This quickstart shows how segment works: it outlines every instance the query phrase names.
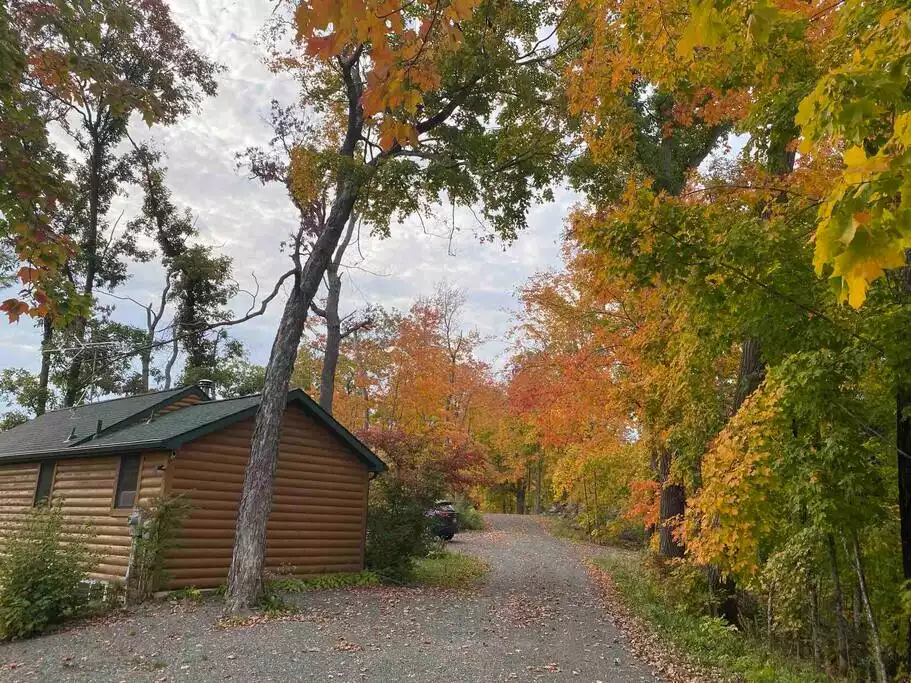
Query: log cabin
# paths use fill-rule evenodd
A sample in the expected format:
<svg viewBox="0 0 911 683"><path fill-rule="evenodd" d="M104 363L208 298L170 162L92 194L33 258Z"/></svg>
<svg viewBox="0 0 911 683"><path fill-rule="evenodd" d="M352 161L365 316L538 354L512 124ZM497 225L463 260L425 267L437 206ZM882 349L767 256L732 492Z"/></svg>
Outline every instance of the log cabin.
<svg viewBox="0 0 911 683"><path fill-rule="evenodd" d="M182 525L178 547L167 554L165 566L169 590L184 587L210 588L225 584L232 552L237 509L242 490L259 396L215 400L199 385L88 404L50 412L0 434L0 537L16 532L29 508L51 498L60 501L68 523L91 522L91 544L101 560L92 579L122 582L130 560L131 536L127 521L135 508L161 498L185 493L191 508ZM362 570L364 565L367 498L370 479L387 468L377 456L301 390L291 390L285 408L267 537L267 569L289 571L301 576Z"/></svg>

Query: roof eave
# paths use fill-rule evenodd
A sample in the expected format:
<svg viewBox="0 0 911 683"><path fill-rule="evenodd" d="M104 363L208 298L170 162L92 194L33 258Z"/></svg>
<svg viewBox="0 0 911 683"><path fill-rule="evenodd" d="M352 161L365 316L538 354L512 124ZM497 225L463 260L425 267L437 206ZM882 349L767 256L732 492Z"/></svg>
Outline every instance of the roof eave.
<svg viewBox="0 0 911 683"><path fill-rule="evenodd" d="M128 443L108 444L93 447L89 444L61 449L52 449L41 451L26 451L15 453L5 454L0 461L2 464L35 461L49 458L60 459L73 459L81 457L89 457L108 454L117 454L147 451L174 450L165 443L157 439L156 441L151 441Z"/></svg>

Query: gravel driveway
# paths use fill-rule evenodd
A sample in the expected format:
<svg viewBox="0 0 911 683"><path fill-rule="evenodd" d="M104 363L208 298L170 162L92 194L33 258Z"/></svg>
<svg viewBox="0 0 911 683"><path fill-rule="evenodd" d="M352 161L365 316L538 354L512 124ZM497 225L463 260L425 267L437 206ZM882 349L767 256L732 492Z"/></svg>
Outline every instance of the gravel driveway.
<svg viewBox="0 0 911 683"><path fill-rule="evenodd" d="M375 681L432 681L461 682L514 681L656 682L646 667L628 653L597 596L574 545L548 535L534 518L489 514L489 531L459 534L449 549L479 555L492 566L486 584L473 591L445 591L421 589L373 589L313 592L298 596L302 614L245 627L224 629L215 627L220 607L217 601L196 605L153 604L128 617L110 619L33 640L0 646L0 681L326 681L337 683Z"/></svg>

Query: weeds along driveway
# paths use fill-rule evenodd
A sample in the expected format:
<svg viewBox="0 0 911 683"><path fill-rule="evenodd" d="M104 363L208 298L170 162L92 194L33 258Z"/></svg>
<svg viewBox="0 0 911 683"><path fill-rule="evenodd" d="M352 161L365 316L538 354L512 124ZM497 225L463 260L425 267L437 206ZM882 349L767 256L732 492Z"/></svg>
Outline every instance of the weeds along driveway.
<svg viewBox="0 0 911 683"><path fill-rule="evenodd" d="M484 584L470 591L378 588L306 593L292 596L301 611L293 615L243 627L217 628L220 604L216 601L195 605L163 603L145 607L130 616L110 618L37 639L0 646L0 681L325 681L336 683L368 681L439 681L454 682L519 681L635 682L657 680L625 648L589 581L587 572L572 544L550 537L533 518L491 514L489 531L459 534L449 549L481 556L492 568Z"/></svg>

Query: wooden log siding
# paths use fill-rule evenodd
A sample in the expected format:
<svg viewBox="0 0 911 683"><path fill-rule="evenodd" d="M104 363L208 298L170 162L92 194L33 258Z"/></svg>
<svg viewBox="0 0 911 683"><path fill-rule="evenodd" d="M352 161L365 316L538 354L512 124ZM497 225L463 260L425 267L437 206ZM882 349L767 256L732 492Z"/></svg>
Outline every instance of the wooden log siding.
<svg viewBox="0 0 911 683"><path fill-rule="evenodd" d="M280 441L273 502L267 532L267 568L271 571L285 571L300 576L331 572L358 571L363 568L363 546L368 476L367 466L349 451L335 436L296 407L290 407L286 412ZM167 565L171 588L190 586L206 588L222 585L226 581L234 540L236 514L242 490L254 423L250 419L184 445L169 466L168 490L171 495L187 492L192 509L183 526L180 546L169 555Z"/></svg>
<svg viewBox="0 0 911 683"><path fill-rule="evenodd" d="M87 521L91 524L91 549L98 553L99 563L91 577L104 580L123 580L126 571L131 543L127 520L131 510L113 508L114 492L120 461L119 456L57 460L51 495L54 499L61 499L66 520L75 529ZM6 536L18 530L33 503L40 462L0 465L0 536ZM158 468L168 462L168 453L159 452L142 455L137 503L146 504L162 493L163 471Z"/></svg>

